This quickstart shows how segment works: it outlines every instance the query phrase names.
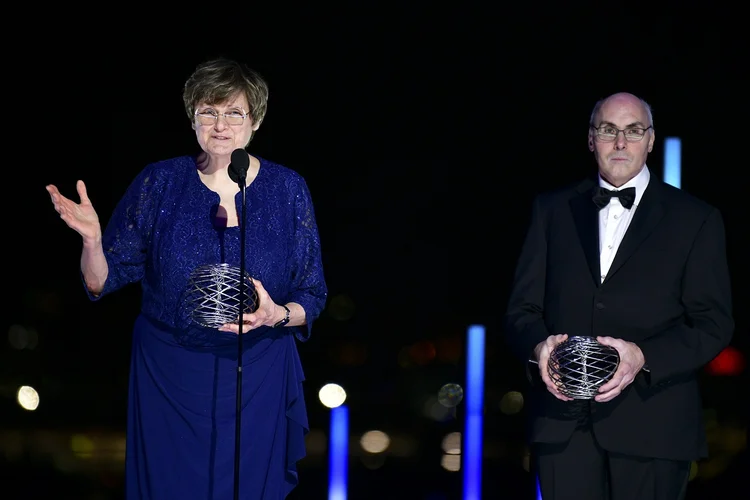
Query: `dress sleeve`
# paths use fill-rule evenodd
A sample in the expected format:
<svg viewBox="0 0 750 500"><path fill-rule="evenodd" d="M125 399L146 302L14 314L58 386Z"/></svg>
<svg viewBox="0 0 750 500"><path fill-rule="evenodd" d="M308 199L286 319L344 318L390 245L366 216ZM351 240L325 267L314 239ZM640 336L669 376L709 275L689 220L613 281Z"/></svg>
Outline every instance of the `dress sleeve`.
<svg viewBox="0 0 750 500"><path fill-rule="evenodd" d="M140 281L143 277L152 230L160 192L154 168L150 165L138 174L116 206L106 226L102 240L104 254L108 264L108 274L102 290L98 295L94 295L84 286L86 292L91 300L97 300L131 283Z"/></svg>
<svg viewBox="0 0 750 500"><path fill-rule="evenodd" d="M300 304L304 309L306 316L306 325L292 327L297 338L303 342L310 338L313 321L318 318L325 306L327 295L327 287L324 277L321 254L321 245L311 196L307 185L303 179L298 177L296 182L292 183L292 187L294 199L294 228L291 261L291 283L289 289L288 301Z"/></svg>

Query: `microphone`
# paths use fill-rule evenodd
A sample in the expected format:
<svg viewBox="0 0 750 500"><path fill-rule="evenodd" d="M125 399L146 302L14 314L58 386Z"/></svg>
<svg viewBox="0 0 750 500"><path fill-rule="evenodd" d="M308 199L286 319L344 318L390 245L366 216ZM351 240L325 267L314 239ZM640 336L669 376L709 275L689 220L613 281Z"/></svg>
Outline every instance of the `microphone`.
<svg viewBox="0 0 750 500"><path fill-rule="evenodd" d="M249 167L249 157L247 152L243 148L238 148L233 151L231 155L231 161L228 170L228 174L233 181L239 183L241 190L245 184L247 171Z"/></svg>
<svg viewBox="0 0 750 500"><path fill-rule="evenodd" d="M239 500L240 461L242 390L243 330L243 314L245 309L246 293L244 283L245 267L246 211L246 176L250 161L248 153L241 147L232 152L228 173L231 179L239 185L241 196L241 214L239 218L240 230L240 268L239 291L239 331L237 349L236 410L234 464L234 500Z"/></svg>

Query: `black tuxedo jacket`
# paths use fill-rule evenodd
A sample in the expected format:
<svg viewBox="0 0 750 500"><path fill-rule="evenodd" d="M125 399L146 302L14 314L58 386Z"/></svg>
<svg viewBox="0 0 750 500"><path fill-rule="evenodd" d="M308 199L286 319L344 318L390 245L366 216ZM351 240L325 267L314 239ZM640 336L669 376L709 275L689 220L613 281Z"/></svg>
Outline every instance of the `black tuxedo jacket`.
<svg viewBox="0 0 750 500"><path fill-rule="evenodd" d="M730 343L734 327L723 221L718 210L652 176L603 284L600 277L599 262L598 209L591 199L596 182L591 178L574 187L540 195L534 200L530 226L522 248L507 311L505 329L507 343L524 363L530 359L535 346L552 334L609 336L636 343L643 353L650 372L641 371L633 383L609 403L590 402L593 430L600 445L609 451L653 458L691 460L706 456L707 449L702 420L702 405L696 378L697 372ZM530 441L552 443L567 441L576 426L576 412L570 410L581 402L563 402L551 396L539 378L530 390ZM539 374L536 364L529 372Z"/></svg>

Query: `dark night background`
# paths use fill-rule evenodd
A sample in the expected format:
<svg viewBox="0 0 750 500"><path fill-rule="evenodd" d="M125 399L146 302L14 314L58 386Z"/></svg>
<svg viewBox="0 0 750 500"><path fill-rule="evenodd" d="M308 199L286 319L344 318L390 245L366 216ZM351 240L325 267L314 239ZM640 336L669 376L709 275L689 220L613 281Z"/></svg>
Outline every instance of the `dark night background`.
<svg viewBox="0 0 750 500"><path fill-rule="evenodd" d="M292 498L327 499L327 461L325 447L329 410L318 402L318 388L331 381L344 386L351 417L350 498L460 499L461 474L441 468L442 437L462 430L460 403L454 416L436 420L426 413L444 383L464 384L465 332L472 323L487 326L484 498L520 498L530 476L524 467L523 410L514 414L505 393L525 390L524 368L509 356L499 329L533 195L591 174L596 167L585 144L589 115L596 100L616 91L632 91L652 104L657 140L648 164L655 176L662 177L664 137L682 138L682 188L720 208L725 219L733 284L736 329L732 347L748 355L748 212L744 187L747 135L739 105L746 96L736 35L709 12L683 7L678 14L614 4L596 13L558 6L444 10L428 7L321 9L289 7L283 15L194 15L190 21L165 25L127 24L121 34L108 36L48 19L40 42L44 48L8 54L13 90L5 92L5 109L24 114L7 123L5 160L11 198L5 209L13 232L5 233L6 289L0 360L0 498L66 498L104 500L120 498L131 326L139 309L140 290L136 285L95 304L87 301L78 274L80 238L58 218L43 187L50 182L76 200L75 179L82 178L103 223L135 174L149 162L197 151L197 143L180 101L183 82L202 59L221 54L246 61L268 79L271 91L268 115L248 151L298 170L308 181L316 209L331 300L307 344L300 344L312 430L308 457L300 464L301 483ZM737 483L746 452L747 370L736 376L702 375L711 457L697 464L688 499L719 498ZM383 457L366 455L359 446L359 436L374 428L388 433L393 441ZM40 407L31 413L18 406L15 393L21 384L39 391ZM35 338L24 350L12 343ZM6 46L22 43L5 35Z"/></svg>

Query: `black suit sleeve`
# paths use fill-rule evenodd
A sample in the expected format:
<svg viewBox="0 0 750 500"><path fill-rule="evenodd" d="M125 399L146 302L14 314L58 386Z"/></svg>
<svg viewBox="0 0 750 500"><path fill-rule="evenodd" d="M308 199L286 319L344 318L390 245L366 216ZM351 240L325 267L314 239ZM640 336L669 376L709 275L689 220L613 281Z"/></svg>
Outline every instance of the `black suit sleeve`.
<svg viewBox="0 0 750 500"><path fill-rule="evenodd" d="M505 330L506 340L516 356L524 362L531 358L534 347L549 336L543 317L543 309L545 290L547 251L547 236L545 216L542 207L541 197L537 197L533 204L530 224L518 260L513 285L505 318Z"/></svg>
<svg viewBox="0 0 750 500"><path fill-rule="evenodd" d="M719 210L712 210L695 239L683 274L681 299L684 306L684 322L643 341L637 343L643 352L649 371L649 377L644 377L644 382L656 385L697 371L714 358L731 340L734 328L732 313L730 280L726 255L725 229Z"/></svg>

